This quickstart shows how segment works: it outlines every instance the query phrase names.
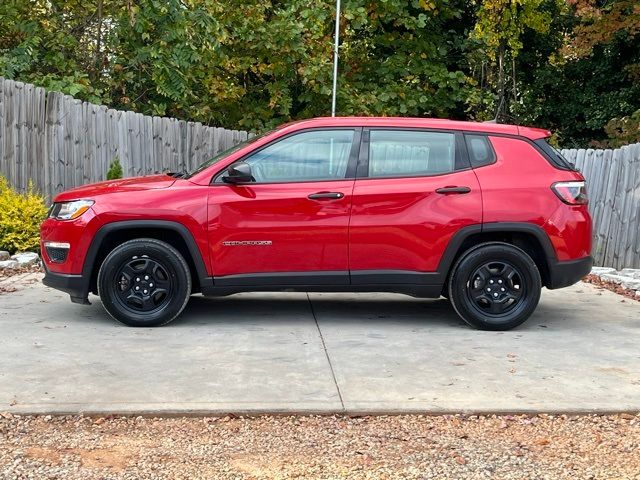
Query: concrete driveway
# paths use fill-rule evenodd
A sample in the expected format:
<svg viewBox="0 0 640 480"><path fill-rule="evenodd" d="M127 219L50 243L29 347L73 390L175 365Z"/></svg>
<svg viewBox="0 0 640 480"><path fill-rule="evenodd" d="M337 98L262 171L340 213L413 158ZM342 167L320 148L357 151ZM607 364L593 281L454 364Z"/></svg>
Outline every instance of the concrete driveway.
<svg viewBox="0 0 640 480"><path fill-rule="evenodd" d="M65 295L35 283L25 286L22 280L17 291L0 295L0 411L19 413L129 413L152 414L318 412L376 413L419 412L525 412L640 411L640 303L585 284L558 291L544 291L539 308L526 324L512 332L498 333L474 331L459 320L446 300L422 300L393 294L242 294L219 299L192 298L181 318L166 327L155 329L132 329L114 322L103 310L98 297L91 297L92 306L72 305Z"/></svg>

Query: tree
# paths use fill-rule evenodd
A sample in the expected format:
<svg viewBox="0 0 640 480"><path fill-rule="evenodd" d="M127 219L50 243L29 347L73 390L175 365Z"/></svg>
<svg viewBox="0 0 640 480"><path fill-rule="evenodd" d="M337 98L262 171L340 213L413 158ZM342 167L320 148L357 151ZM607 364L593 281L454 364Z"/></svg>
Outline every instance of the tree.
<svg viewBox="0 0 640 480"><path fill-rule="evenodd" d="M640 142L640 101L638 97L640 89L632 87L640 85L640 56L632 54L640 49L640 44L637 40L640 33L640 4L635 0L621 0L603 3L592 0L568 0L575 6L577 15L581 21L574 30L573 41L564 47L567 55L582 59L609 53L602 50L615 49L620 53L625 44L632 46L624 58L626 62L621 66L624 77L631 85L623 90L629 92L617 102L618 111L603 127L609 137L608 144L614 146L626 143Z"/></svg>
<svg viewBox="0 0 640 480"><path fill-rule="evenodd" d="M529 31L544 35L548 34L552 18L550 9L559 9L563 6L561 0L483 0L477 11L477 18L472 36L479 44L479 51L471 59L480 65L480 85L493 92L494 102L488 106L494 108L492 117L512 119L511 105L519 101L517 70L517 58L524 46L523 37Z"/></svg>
<svg viewBox="0 0 640 480"><path fill-rule="evenodd" d="M229 0L140 0L136 2L61 0L8 0L0 6L4 44L0 53L0 74L68 93L83 99L148 114L176 116L215 125L261 130L292 119L329 114L331 89L334 0L248 0L240 3ZM462 70L471 6L462 0L423 0L401 1L345 0L343 11L338 107L340 114L355 114L463 116L468 104L475 101L473 80Z"/></svg>
<svg viewBox="0 0 640 480"><path fill-rule="evenodd" d="M633 0L343 0L338 88L338 113L344 115L385 115L430 116L485 120L498 116L501 121L528 123L557 130L566 143L605 142L609 136L632 139L640 104L640 6ZM81 99L151 115L166 115L229 128L264 130L290 120L327 115L330 111L335 0L83 0L3 0L0 4L0 75L61 91Z"/></svg>
<svg viewBox="0 0 640 480"><path fill-rule="evenodd" d="M522 122L543 126L558 132L562 144L567 146L618 145L624 141L640 141L633 128L634 114L640 107L640 36L634 30L618 29L621 25L630 25L627 20L621 23L618 14L608 17L607 11L616 4L599 11L596 18L593 10L585 10L584 1L582 7L552 11L552 21L548 35L539 35L532 32L525 33L523 49L519 57L520 69L526 73L519 84L522 100L515 107L515 113ZM598 27L603 30L598 34L594 30L594 18L598 19ZM605 18L612 18L612 22L608 23Z"/></svg>

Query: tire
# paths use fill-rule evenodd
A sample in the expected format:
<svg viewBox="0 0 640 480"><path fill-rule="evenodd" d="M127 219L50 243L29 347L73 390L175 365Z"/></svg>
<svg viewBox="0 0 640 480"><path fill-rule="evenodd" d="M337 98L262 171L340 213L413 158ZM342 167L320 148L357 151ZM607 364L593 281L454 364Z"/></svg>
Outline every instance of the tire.
<svg viewBox="0 0 640 480"><path fill-rule="evenodd" d="M171 245L155 239L143 238L128 241L120 245L108 254L101 266L98 274L97 285L98 292L105 310L116 320L131 327L152 327L164 325L175 319L184 309L190 297L192 286L190 270L182 255Z"/></svg>
<svg viewBox="0 0 640 480"><path fill-rule="evenodd" d="M511 329L524 323L535 309L539 301L541 292L541 279L537 266L528 254L521 249L509 244L498 242L489 242L475 246L463 254L454 265L448 284L449 298L456 312L468 324L478 329L498 331Z"/></svg>

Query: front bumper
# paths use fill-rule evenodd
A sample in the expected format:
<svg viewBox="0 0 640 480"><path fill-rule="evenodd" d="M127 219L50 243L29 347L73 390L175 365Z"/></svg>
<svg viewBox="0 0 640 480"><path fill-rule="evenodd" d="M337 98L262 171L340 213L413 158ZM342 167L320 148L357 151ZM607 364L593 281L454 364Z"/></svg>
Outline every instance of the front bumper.
<svg viewBox="0 0 640 480"><path fill-rule="evenodd" d="M568 261L557 261L549 262L549 280L547 286L548 289L556 289L565 287L576 283L591 271L593 264L593 258L589 256L580 259Z"/></svg>
<svg viewBox="0 0 640 480"><path fill-rule="evenodd" d="M88 297L89 282L81 275L54 273L48 270L45 264L45 275L43 279L43 285L62 291L69 294L72 302L82 304L90 304Z"/></svg>

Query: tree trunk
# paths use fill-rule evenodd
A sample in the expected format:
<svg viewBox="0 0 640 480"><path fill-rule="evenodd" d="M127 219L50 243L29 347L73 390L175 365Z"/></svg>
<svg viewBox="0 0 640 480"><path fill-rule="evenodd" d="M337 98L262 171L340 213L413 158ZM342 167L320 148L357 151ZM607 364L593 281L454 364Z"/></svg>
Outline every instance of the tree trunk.
<svg viewBox="0 0 640 480"><path fill-rule="evenodd" d="M99 78L102 67L101 45L102 41L101 34L102 36L103 9L103 0L98 0L97 7L97 33L96 44L95 59L94 63L95 67L94 78L93 80L97 80Z"/></svg>
<svg viewBox="0 0 640 480"><path fill-rule="evenodd" d="M504 45L501 45L498 51L498 100L495 119L498 121L502 113L505 100L505 91L506 87L505 83L504 60L505 49Z"/></svg>

